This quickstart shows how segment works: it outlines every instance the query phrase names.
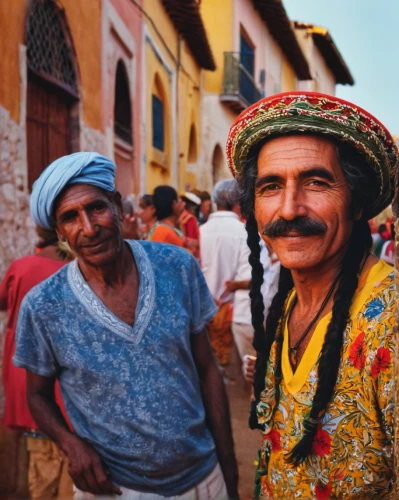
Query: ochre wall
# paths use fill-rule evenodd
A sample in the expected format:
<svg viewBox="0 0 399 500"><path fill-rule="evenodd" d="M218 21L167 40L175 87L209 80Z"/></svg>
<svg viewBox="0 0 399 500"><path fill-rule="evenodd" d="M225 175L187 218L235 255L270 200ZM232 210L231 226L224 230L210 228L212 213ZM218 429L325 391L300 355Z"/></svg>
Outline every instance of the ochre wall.
<svg viewBox="0 0 399 500"><path fill-rule="evenodd" d="M292 67L285 56L283 55L282 67L281 78L281 92L291 91L296 89L296 76L294 71Z"/></svg>
<svg viewBox="0 0 399 500"><path fill-rule="evenodd" d="M92 128L101 129L101 0L80 1L70 0L65 0L57 4L65 9L65 15L77 57L80 85L82 118L86 125ZM0 1L0 51L1 55L0 68L0 105L8 110L12 119L16 122L20 122L20 69L19 46L24 43L27 4L26 0L13 0L11 1Z"/></svg>
<svg viewBox="0 0 399 500"><path fill-rule="evenodd" d="M204 90L207 92L221 94L223 83L224 52L233 51L233 0L201 0L200 9L208 38L217 68L215 72L206 71L204 77Z"/></svg>
<svg viewBox="0 0 399 500"><path fill-rule="evenodd" d="M0 63L0 105L8 110L12 119L16 122L19 122L20 106L20 82L19 59L19 45L23 43L24 39L25 25L26 0L15 0L11 1L0 1L0 52L1 56Z"/></svg>
<svg viewBox="0 0 399 500"><path fill-rule="evenodd" d="M145 0L142 7L158 27L162 26L161 34L162 40L155 31L150 22L146 22L153 41L165 60L171 71L177 72L177 97L176 110L172 110L172 91L173 79L157 56L147 41L145 51L146 85L144 90L146 106L146 156L147 162L146 169L146 188L149 193L159 184L172 184L173 145L177 145L177 182L175 186L180 193L188 182L194 188L197 181L195 172L187 172L187 158L191 125L194 124L197 134L197 150L201 148L199 135L200 127L199 117L200 101L200 81L201 69L183 39L179 41L179 37L167 13L159 0ZM152 94L154 81L156 72L161 78L165 94L164 116L165 120L165 152L167 156L167 166L163 168L154 162L154 150L152 146ZM177 113L177 138L173 137L173 112Z"/></svg>
<svg viewBox="0 0 399 500"><path fill-rule="evenodd" d="M97 130L102 130L101 79L101 0L80 1L72 0L64 0L61 4L65 9L65 14L72 38L76 54L78 65L80 83L82 118L86 125Z"/></svg>
<svg viewBox="0 0 399 500"><path fill-rule="evenodd" d="M145 140L147 161L146 170L146 189L150 194L156 186L162 184L170 184L172 161L171 153L172 149L172 126L171 103L171 84L169 74L156 56L151 46L147 43L145 52L146 64L146 87L145 91L146 107L146 142ZM152 95L153 93L162 98L164 113L164 151L166 163L162 165L157 162L156 152L152 145L152 133L153 129L152 118ZM160 82L162 91L161 93L155 83L157 77Z"/></svg>

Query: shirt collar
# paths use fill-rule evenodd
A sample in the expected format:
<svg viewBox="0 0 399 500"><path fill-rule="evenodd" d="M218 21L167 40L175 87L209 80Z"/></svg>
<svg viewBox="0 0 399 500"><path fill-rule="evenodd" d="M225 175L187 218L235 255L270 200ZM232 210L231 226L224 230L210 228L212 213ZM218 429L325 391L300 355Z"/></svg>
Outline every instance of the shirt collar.
<svg viewBox="0 0 399 500"><path fill-rule="evenodd" d="M217 211L211 214L210 215L208 220L212 218L227 217L235 218L235 219L239 220L239 216L235 213L231 211L227 211L222 210L218 211Z"/></svg>

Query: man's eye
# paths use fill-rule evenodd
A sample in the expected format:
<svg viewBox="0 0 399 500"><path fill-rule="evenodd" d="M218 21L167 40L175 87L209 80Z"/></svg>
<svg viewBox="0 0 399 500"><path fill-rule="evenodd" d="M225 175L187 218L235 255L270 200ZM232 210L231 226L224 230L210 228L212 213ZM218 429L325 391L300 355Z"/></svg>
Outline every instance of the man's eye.
<svg viewBox="0 0 399 500"><path fill-rule="evenodd" d="M310 181L308 185L316 187L323 187L325 188L329 186L329 184L324 181L314 179Z"/></svg>
<svg viewBox="0 0 399 500"><path fill-rule="evenodd" d="M71 222L74 219L75 215L75 214L71 212L72 213L67 213L62 215L61 220L62 224L63 223Z"/></svg>
<svg viewBox="0 0 399 500"><path fill-rule="evenodd" d="M280 188L280 186L278 184L274 183L273 184L269 184L264 186L261 188L261 192L270 191L274 191Z"/></svg>

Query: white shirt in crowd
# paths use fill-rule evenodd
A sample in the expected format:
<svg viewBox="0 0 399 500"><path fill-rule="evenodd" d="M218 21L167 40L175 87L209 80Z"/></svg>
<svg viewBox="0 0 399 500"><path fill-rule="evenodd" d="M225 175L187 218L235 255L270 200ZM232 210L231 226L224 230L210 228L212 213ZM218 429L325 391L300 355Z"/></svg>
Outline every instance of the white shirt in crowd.
<svg viewBox="0 0 399 500"><path fill-rule="evenodd" d="M246 242L247 235L245 227L235 212L227 211L218 211L211 214L207 222L200 226L200 246L201 268L213 298L222 302L233 301L233 293L224 293L226 281L233 280L237 280L237 275L240 265L243 260L248 259L249 251Z"/></svg>
<svg viewBox="0 0 399 500"><path fill-rule="evenodd" d="M260 260L264 270L263 281L261 291L263 296L265 308L264 314L266 319L273 298L277 291L278 287L278 281L280 266L278 261L272 263L269 251L262 239L260 241L261 249ZM251 316L249 290L236 290L233 303L233 322L251 325ZM248 261L249 249L246 255L242 254L242 259L239 266L236 278L237 281L246 281L251 279L251 267Z"/></svg>

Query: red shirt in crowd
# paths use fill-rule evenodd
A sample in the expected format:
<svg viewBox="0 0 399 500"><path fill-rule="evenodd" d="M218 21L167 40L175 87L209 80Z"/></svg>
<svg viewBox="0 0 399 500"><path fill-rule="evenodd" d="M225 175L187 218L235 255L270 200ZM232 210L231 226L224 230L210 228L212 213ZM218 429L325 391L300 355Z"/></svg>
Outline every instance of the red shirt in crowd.
<svg viewBox="0 0 399 500"><path fill-rule="evenodd" d="M3 420L3 424L12 428L20 427L34 429L39 429L30 413L27 403L26 388L26 371L13 365L12 360L15 350L15 334L19 310L22 301L26 294L35 286L49 277L63 267L67 263L38 255L30 255L14 261L10 266L0 285L0 309L7 309L7 320L3 359L2 375L5 394L5 408ZM66 419L66 411L61 396L58 382L55 388L56 400Z"/></svg>

